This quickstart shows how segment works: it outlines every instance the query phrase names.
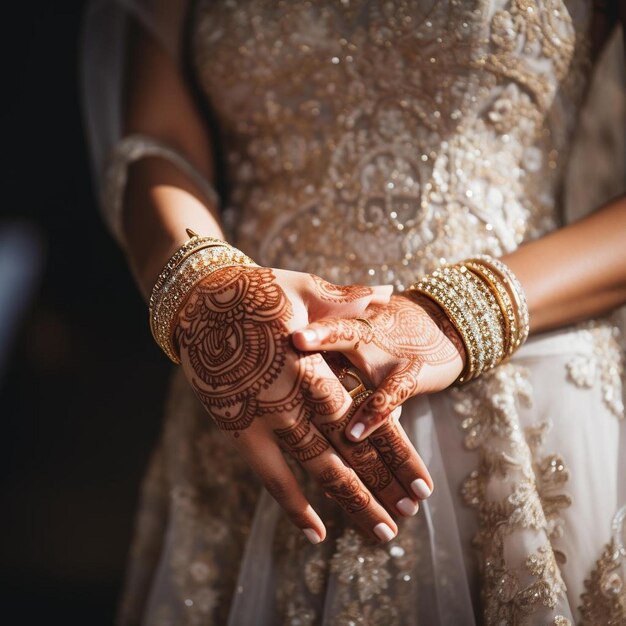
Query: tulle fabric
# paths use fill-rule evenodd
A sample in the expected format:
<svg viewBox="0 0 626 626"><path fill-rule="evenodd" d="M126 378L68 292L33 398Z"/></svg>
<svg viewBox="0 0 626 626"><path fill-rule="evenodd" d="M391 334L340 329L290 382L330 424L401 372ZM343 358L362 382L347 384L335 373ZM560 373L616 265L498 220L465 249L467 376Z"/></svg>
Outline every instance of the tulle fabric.
<svg viewBox="0 0 626 626"><path fill-rule="evenodd" d="M569 593L554 606L534 615L535 623L553 623L558 615L576 623L584 581L581 576L601 553L616 513L626 502L625 427L602 402L602 390L564 390L559 395L552 392L562 385L563 373L572 359L594 359L594 336L586 329L566 332L549 333L532 339L516 354L508 367L525 370L532 385L532 401L527 409L520 411L520 430L535 426L542 420L548 420L553 431L544 444L547 450L559 450L570 461L567 493L573 503L564 520L569 529L565 539L556 538L552 550L565 552L569 556L560 569ZM412 529L417 543L427 547L420 555L409 593L412 601L398 623L414 626L421 624L464 624L484 623L473 614L478 602L477 588L470 589L470 581L477 582L476 557L471 548L471 537L479 530L475 518L467 514L467 506L459 500L457 486L475 470L475 457L463 454L459 437L459 415L454 406L454 396L447 392L430 397L417 397L405 403L401 422L427 464L437 489L422 505L420 522ZM229 625L281 623L273 602L277 582L272 576L272 537L280 511L277 504L264 492L257 507L229 619ZM336 597L338 588L346 583L331 575L325 594L322 624L329 626L337 624L344 606ZM537 544L537 538L525 529L526 536L512 542L508 559L526 558ZM623 547L626 539L622 524L618 528L618 539ZM601 449L602 461L597 458Z"/></svg>
<svg viewBox="0 0 626 626"><path fill-rule="evenodd" d="M610 540L619 556L626 547L623 523L626 499L623 411L619 379L609 377L621 364L611 324L594 325L532 337L510 362L484 379L458 390L412 399L405 403L401 422L428 465L436 487L416 518L401 520L399 537L387 546L371 546L360 540L334 508L304 476L299 476L309 498L329 526L329 537L322 546L310 546L230 449L222 443L180 372L176 372L168 402L164 439L146 481L120 620L120 624L346 624L355 623L387 625L513 623L513 615L528 611L531 624L601 623L579 620L583 593L592 593L591 606L597 606L605 591L601 585L584 587ZM503 534L506 550L501 563L492 541L504 524L479 516L476 509L511 492L526 502L516 523L506 522ZM611 575L625 577L624 556L598 572L606 587ZM494 449L504 453L511 470L499 475L487 461ZM525 579L526 563L541 548L542 567ZM529 590L528 607L506 606L526 586ZM529 474L525 489L517 469L528 461ZM483 477L490 493L471 488ZM482 428L482 443L474 445L476 425ZM506 420L512 429L504 434L497 432ZM472 539L484 532L482 545L473 545ZM522 446L512 449L509 442L517 438ZM478 608L490 604L485 617Z"/></svg>

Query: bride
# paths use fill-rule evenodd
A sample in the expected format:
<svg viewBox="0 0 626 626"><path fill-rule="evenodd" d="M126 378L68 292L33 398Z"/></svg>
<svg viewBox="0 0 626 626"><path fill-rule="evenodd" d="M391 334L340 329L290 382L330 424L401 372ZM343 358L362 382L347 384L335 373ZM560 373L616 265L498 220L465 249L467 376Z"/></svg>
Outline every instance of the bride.
<svg viewBox="0 0 626 626"><path fill-rule="evenodd" d="M619 327L611 312L626 301L626 196L586 209L587 217L567 224L563 191L581 107L599 51L617 23L619 4L552 0L400 0L242 1L105 0L92 4L85 23L84 80L89 135L105 216L149 305L152 334L177 367L173 374L162 435L145 478L120 614L120 625L373 624L626 624L626 477Z"/></svg>

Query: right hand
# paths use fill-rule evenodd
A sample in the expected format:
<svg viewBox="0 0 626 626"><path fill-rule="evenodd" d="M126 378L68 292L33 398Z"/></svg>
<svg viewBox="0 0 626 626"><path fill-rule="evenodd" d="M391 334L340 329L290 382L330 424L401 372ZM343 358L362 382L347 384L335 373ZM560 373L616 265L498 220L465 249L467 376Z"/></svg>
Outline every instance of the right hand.
<svg viewBox="0 0 626 626"><path fill-rule="evenodd" d="M381 455L368 441L356 444L344 438L343 429L351 414L352 398L319 353L305 354L295 349L289 338L293 331L323 317L352 317L361 315L370 303L386 303L391 296L391 287L335 286L314 275L260 267L238 266L224 268L211 273L195 286L180 314L174 337L179 348L183 370L199 398L219 428L224 432L258 475L267 489L311 542L317 543L327 536L324 524L305 497L282 454L281 449L295 458L302 466L342 508L365 535L384 543L397 534L398 528L388 511L412 515L418 508L409 485L401 484ZM412 466L415 478L430 478L422 461L407 440L395 437L394 458Z"/></svg>

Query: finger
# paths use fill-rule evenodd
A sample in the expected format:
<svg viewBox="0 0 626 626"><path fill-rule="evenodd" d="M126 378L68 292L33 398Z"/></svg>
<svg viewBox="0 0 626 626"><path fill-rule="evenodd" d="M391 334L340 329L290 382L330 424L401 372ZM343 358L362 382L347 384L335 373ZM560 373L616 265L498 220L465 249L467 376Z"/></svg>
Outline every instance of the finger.
<svg viewBox="0 0 626 626"><path fill-rule="evenodd" d="M356 412L347 428L347 437L353 441L360 441L370 436L377 428L386 423L393 411L415 393L417 386L417 379L412 370L413 365L409 364L404 368L397 370L386 378L362 406Z"/></svg>
<svg viewBox="0 0 626 626"><path fill-rule="evenodd" d="M369 440L379 453L401 483L408 491L421 500L429 497L433 490L433 481L423 460L416 450L402 426L394 420L390 420L379 428L370 436Z"/></svg>
<svg viewBox="0 0 626 626"><path fill-rule="evenodd" d="M292 340L296 348L305 351L317 351L321 350L332 351L349 352L358 350L361 343L370 343L373 337L373 331L371 325L363 318L348 319L338 318L329 318L311 323L305 327L292 332Z"/></svg>
<svg viewBox="0 0 626 626"><path fill-rule="evenodd" d="M377 285L371 287L373 293L369 304L387 304L390 300L394 289L393 285Z"/></svg>
<svg viewBox="0 0 626 626"><path fill-rule="evenodd" d="M314 544L321 543L326 537L326 529L322 521L303 493L285 459L277 443L266 436L262 437L254 436L250 437L246 431L238 439L238 445L244 457L254 471L260 478L269 493L285 511L294 525L302 530L309 541Z"/></svg>
<svg viewBox="0 0 626 626"><path fill-rule="evenodd" d="M361 384L361 391L355 388L354 402L340 381L334 376L331 367L318 355L311 357L317 365L310 387L306 395L307 401L312 411L312 421L335 449L355 471L364 484L389 512L409 516L417 513L418 507L413 491L407 491L395 477L371 443L366 440L356 444L347 440L344 434L345 428L359 404L371 394ZM394 417L399 417L399 409Z"/></svg>
<svg viewBox="0 0 626 626"><path fill-rule="evenodd" d="M336 285L326 281L318 276L310 273L311 283L311 296L308 302L309 318L315 320L325 317L356 317L364 313L370 303L385 304L389 302L393 292L393 285L381 285L372 287L361 285Z"/></svg>
<svg viewBox="0 0 626 626"><path fill-rule="evenodd" d="M309 421L310 409L302 408L296 417L285 416L287 425L274 431L283 449L297 460L307 472L342 509L346 512L365 535L380 542L390 541L397 533L397 526L387 511L373 496L352 468L347 465L338 453L313 423Z"/></svg>
<svg viewBox="0 0 626 626"><path fill-rule="evenodd" d="M419 506L414 492L407 488L400 482L382 456L369 440L365 440L359 443L354 443L347 440L344 434L345 427L351 416L352 408L344 417L334 422L323 422L317 425L335 448L356 472L366 486L382 503L388 511L405 516L413 516L418 512Z"/></svg>

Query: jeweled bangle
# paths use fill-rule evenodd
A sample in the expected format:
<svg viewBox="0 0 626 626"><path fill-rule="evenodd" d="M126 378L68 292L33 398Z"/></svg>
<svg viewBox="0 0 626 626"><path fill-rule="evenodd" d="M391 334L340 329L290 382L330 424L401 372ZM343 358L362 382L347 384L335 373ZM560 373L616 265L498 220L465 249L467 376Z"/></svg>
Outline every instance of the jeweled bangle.
<svg viewBox="0 0 626 626"><path fill-rule="evenodd" d="M465 382L475 376L480 360L481 348L478 343L477 338L479 334L475 318L473 318L471 310L464 304L463 299L458 292L443 280L442 272L436 270L411 286L407 291L407 296L412 292L422 293L441 307L458 333L465 347L466 357L465 367L455 382Z"/></svg>
<svg viewBox="0 0 626 626"><path fill-rule="evenodd" d="M442 273L450 287L455 289L460 295L466 309L471 311L475 323L468 328L474 335L474 341L478 347L478 354L473 376L477 376L485 370L494 367L503 356L502 331L499 308L494 309L495 300L487 287L480 283L479 279L460 264L444 267ZM463 379L468 380L467 374Z"/></svg>
<svg viewBox="0 0 626 626"><path fill-rule="evenodd" d="M154 305L155 299L160 292L164 284L171 274L184 259L198 250L209 247L225 247L229 245L225 241L212 237L201 237L192 231L188 230L188 234L190 235L190 239L181 246L172 256L168 261L160 273L152 289L148 308L152 309Z"/></svg>
<svg viewBox="0 0 626 626"><path fill-rule="evenodd" d="M493 294L497 301L501 311L503 312L502 318L504 338L504 349L505 357L510 356L513 352L515 348L514 343L514 338L517 334L517 321L512 300L510 295L500 280L484 263L480 263L473 261L463 261L465 266L480 277L491 289Z"/></svg>
<svg viewBox="0 0 626 626"><path fill-rule="evenodd" d="M517 328L518 331L514 338L514 349L519 348L527 339L529 332L529 314L528 307L524 291L519 281L511 269L503 262L499 259L494 258L488 255L480 255L470 260L481 262L488 266L497 274L501 276L507 290L510 294L514 302L514 309L516 313L518 323Z"/></svg>
<svg viewBox="0 0 626 626"><path fill-rule="evenodd" d="M495 367L505 356L503 312L490 286L481 277L470 270L462 263L457 270L466 277L466 285L468 293L473 300L482 334L483 341L487 356L485 364L486 370Z"/></svg>
<svg viewBox="0 0 626 626"><path fill-rule="evenodd" d="M458 263L446 265L425 276L409 288L408 292L420 292L434 300L444 311L457 331L466 349L466 365L455 382L464 383L497 365L510 355L521 345L528 335L528 311L524 294L520 285L510 269L501 262L486 255Z"/></svg>
<svg viewBox="0 0 626 626"><path fill-rule="evenodd" d="M255 267L256 263L245 254L221 240L215 239L211 242L199 242L208 239L195 236L175 253L160 276L152 292L150 303L150 327L156 342L174 363L179 364L180 358L173 340L175 324L179 313L183 307L190 292L205 277L221 268L242 265Z"/></svg>

